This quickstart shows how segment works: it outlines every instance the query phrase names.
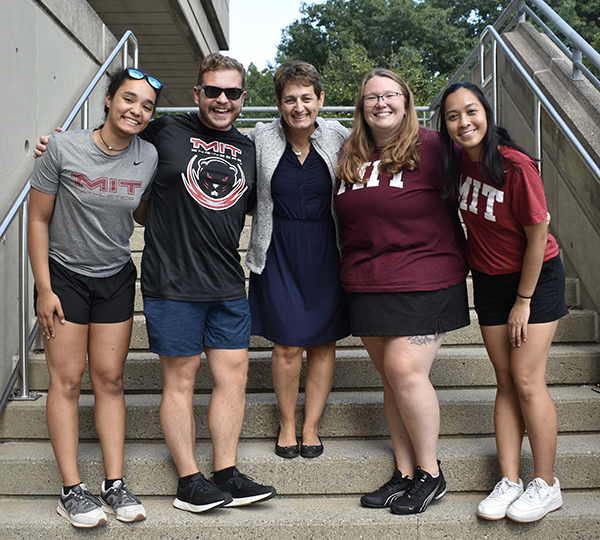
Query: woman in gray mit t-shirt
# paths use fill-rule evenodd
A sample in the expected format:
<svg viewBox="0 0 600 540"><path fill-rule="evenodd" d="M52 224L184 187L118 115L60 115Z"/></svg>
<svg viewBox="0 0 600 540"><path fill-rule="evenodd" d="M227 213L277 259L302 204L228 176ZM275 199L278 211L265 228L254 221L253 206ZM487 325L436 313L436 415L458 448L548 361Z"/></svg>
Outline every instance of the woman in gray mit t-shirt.
<svg viewBox="0 0 600 540"><path fill-rule="evenodd" d="M29 219L29 251L35 282L35 305L44 343L50 382L47 399L47 421L50 438L63 481L57 512L76 527L89 528L106 523L105 510L125 522L144 520L146 513L139 499L128 490L123 481L125 422L125 404L123 390L123 371L131 336L136 270L130 257L129 241L136 219L144 219L150 185L155 173L158 159L155 147L136 136L149 124L162 86L159 81L135 69L123 69L112 75L105 99L106 122L98 129L59 133L50 137L46 152L36 162L31 184ZM78 470L78 405L81 381L88 355L89 371L95 400L95 419L105 467L105 479L99 488L100 498L93 497L81 481Z"/></svg>

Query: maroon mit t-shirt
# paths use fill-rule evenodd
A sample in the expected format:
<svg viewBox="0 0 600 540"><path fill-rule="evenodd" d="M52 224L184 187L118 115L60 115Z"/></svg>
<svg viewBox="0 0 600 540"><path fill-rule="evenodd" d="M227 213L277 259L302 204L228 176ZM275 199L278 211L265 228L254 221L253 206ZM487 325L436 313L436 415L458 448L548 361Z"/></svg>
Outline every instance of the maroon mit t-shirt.
<svg viewBox="0 0 600 540"><path fill-rule="evenodd" d="M465 252L465 241L455 201L443 201L440 197L443 185L439 159L441 148L437 132L421 128L419 137L420 167L416 170L405 170L391 178L387 173L378 171L379 149L374 152L369 163L365 164L364 178L369 180L364 184L348 184L338 179L335 196L336 208L343 224L342 247L340 270L343 287L350 292L401 292L438 290L453 286L464 280L468 271Z"/></svg>
<svg viewBox="0 0 600 540"><path fill-rule="evenodd" d="M527 240L523 227L539 224L546 219L547 213L544 189L537 165L528 157L521 152L506 146L501 146L500 151L505 160L509 160L511 164L505 162L505 185L498 189L485 179L479 168L479 164L470 160L463 150L463 166L460 193L460 210L467 228L468 238L468 261L475 270L491 275L514 273L521 271ZM558 246L554 238L548 233L544 262L558 255L559 251Z"/></svg>

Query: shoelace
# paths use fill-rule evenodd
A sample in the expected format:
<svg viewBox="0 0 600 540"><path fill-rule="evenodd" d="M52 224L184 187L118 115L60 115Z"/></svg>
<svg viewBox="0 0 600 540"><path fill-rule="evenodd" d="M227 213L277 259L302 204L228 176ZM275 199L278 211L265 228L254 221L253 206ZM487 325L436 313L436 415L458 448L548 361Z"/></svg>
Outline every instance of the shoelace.
<svg viewBox="0 0 600 540"><path fill-rule="evenodd" d="M69 492L73 494L73 499L74 499L80 502L84 505L84 508L93 507L97 507L101 506L100 501L93 496L86 488L84 484L83 486L77 486ZM79 487L79 489L76 488Z"/></svg>
<svg viewBox="0 0 600 540"><path fill-rule="evenodd" d="M522 496L522 498L530 501L534 501L535 499L542 500L542 495L541 491L545 488L537 483L537 479L534 479L528 486L526 490Z"/></svg>
<svg viewBox="0 0 600 540"><path fill-rule="evenodd" d="M233 477L234 483L237 489L241 489L244 483L250 484L251 485L256 483L249 477L243 474L236 470L233 473Z"/></svg>
<svg viewBox="0 0 600 540"><path fill-rule="evenodd" d="M116 499L116 504L121 505L124 503L134 503L138 504L139 500L129 491L124 483L122 483L117 487L113 486L109 491L113 491L115 495Z"/></svg>
<svg viewBox="0 0 600 540"><path fill-rule="evenodd" d="M512 487L508 482L508 480L504 479L499 483L497 484L491 494L492 497L497 497L503 495L511 489L512 489Z"/></svg>
<svg viewBox="0 0 600 540"><path fill-rule="evenodd" d="M390 491L396 491L398 486L406 479L402 477L401 475L399 479L397 476L393 476L390 480L383 485L381 489L384 489Z"/></svg>
<svg viewBox="0 0 600 540"><path fill-rule="evenodd" d="M426 485L426 481L425 472L417 477L415 475L415 480L405 495L409 498L413 498L417 496L425 495Z"/></svg>

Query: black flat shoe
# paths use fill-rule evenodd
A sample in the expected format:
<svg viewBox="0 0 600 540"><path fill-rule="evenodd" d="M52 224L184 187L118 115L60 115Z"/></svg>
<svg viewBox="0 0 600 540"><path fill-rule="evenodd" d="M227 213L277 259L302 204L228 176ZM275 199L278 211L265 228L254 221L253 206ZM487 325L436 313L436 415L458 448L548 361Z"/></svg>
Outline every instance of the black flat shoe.
<svg viewBox="0 0 600 540"><path fill-rule="evenodd" d="M321 444L317 445L307 445L301 444L300 449L300 455L305 458L312 458L319 457L324 452L324 447L319 436L319 440Z"/></svg>
<svg viewBox="0 0 600 540"><path fill-rule="evenodd" d="M280 446L277 444L279 440L280 428L279 428L276 441L275 448L275 453L280 457L289 459L299 457L300 453L299 443L298 442L294 445L286 446Z"/></svg>

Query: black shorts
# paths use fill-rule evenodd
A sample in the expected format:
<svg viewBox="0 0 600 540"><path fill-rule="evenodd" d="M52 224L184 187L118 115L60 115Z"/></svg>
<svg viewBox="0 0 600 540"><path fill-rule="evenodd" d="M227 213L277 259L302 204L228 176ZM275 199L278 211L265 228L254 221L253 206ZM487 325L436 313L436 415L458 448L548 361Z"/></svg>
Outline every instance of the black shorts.
<svg viewBox="0 0 600 540"><path fill-rule="evenodd" d="M111 276L99 278L95 278L75 273L53 260L49 259L51 286L54 293L59 297L66 320L73 323L86 325L92 323L117 323L126 321L133 315L137 272L135 265L131 260L117 273ZM37 290L34 286L34 306L37 306Z"/></svg>
<svg viewBox="0 0 600 540"><path fill-rule="evenodd" d="M479 324L483 326L494 326L507 324L509 315L515 302L521 276L520 272L516 273L497 275L488 275L472 269L475 309L479 319ZM565 274L563 265L560 257L556 256L543 264L539 279L532 298L529 324L539 324L555 321L569 313L565 301Z"/></svg>
<svg viewBox="0 0 600 540"><path fill-rule="evenodd" d="M379 293L346 293L349 305L352 336L400 336L435 335L470 325L466 283L463 281L457 285L444 289L433 291Z"/></svg>

